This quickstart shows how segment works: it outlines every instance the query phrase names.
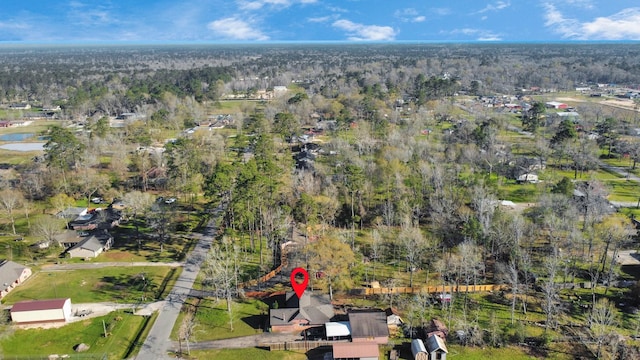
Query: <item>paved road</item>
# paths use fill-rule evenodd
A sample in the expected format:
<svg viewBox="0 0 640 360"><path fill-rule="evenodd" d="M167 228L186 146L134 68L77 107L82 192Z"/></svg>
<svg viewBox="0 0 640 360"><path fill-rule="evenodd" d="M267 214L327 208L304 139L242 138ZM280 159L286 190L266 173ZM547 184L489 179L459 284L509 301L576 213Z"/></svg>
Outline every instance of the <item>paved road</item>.
<svg viewBox="0 0 640 360"><path fill-rule="evenodd" d="M609 171L614 172L621 176L621 177L625 177L629 180L640 182L640 177L639 177L634 174L629 172L627 168L618 167L614 166L608 165L602 162L600 162L600 166L605 169Z"/></svg>
<svg viewBox="0 0 640 360"><path fill-rule="evenodd" d="M222 208L220 207L214 211L214 216L205 229L196 246L187 257L185 268L172 289L162 307L159 311L159 315L151 329L136 359L143 360L171 359L167 352L172 351L177 351L170 339L170 335L181 309L191 290L204 259L213 241L217 230L215 224L216 221L222 212Z"/></svg>

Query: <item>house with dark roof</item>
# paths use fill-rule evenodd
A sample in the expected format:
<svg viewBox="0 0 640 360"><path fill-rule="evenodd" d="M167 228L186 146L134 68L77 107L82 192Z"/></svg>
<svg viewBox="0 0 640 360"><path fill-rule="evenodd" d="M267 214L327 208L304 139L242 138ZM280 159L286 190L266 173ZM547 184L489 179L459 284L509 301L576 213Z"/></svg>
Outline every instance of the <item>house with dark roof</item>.
<svg viewBox="0 0 640 360"><path fill-rule="evenodd" d="M290 332L301 331L307 328L315 326L323 326L334 317L334 309L328 296L326 295L314 294L308 290L303 293L300 300L294 292L288 292L284 295L283 306L275 309L270 309L269 316L269 322L272 332Z"/></svg>
<svg viewBox="0 0 640 360"><path fill-rule="evenodd" d="M21 324L45 323L58 322L65 322L71 319L71 302L70 298L62 298L60 299L53 299L17 302L13 305L10 312L12 321Z"/></svg>
<svg viewBox="0 0 640 360"><path fill-rule="evenodd" d="M109 250L113 244L113 237L107 233L103 234L93 235L86 237L68 250L67 252L70 258L94 258L103 252Z"/></svg>
<svg viewBox="0 0 640 360"><path fill-rule="evenodd" d="M98 229L110 229L118 225L122 218L122 212L111 207L102 209L101 208L96 209L84 215L79 216L74 220L69 223L69 227L74 230L82 231L86 231Z"/></svg>
<svg viewBox="0 0 640 360"><path fill-rule="evenodd" d="M377 344L386 344L389 339L389 330L387 324L387 317L385 312L380 310L356 310L348 312L348 315L351 331L352 342L374 342Z"/></svg>
<svg viewBox="0 0 640 360"><path fill-rule="evenodd" d="M23 282L32 275L31 269L25 266L19 264L15 262L7 260L0 260L0 299L4 298L8 293Z"/></svg>

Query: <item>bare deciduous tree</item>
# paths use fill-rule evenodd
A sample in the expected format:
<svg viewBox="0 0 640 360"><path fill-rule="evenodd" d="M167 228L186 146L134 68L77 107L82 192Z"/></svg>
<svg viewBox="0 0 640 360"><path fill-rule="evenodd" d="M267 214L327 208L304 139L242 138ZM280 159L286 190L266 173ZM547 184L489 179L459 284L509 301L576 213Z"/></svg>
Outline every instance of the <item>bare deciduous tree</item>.
<svg viewBox="0 0 640 360"><path fill-rule="evenodd" d="M33 235L41 237L49 244L56 243L57 246L61 246L61 244L56 242L56 236L62 233L64 226L64 221L56 218L52 216L41 216L34 222L32 230Z"/></svg>
<svg viewBox="0 0 640 360"><path fill-rule="evenodd" d="M0 192L0 206L7 216L10 221L11 225L12 233L16 236L15 217L15 211L21 206L23 199L22 193L16 190L12 189L6 189L1 191Z"/></svg>
<svg viewBox="0 0 640 360"><path fill-rule="evenodd" d="M615 327L617 323L616 316L616 308L605 298L601 298L594 304L591 312L588 318L588 324L592 334L593 339L596 344L596 358L599 359L605 358L610 359L615 359L615 352L607 351L602 351L608 337L615 334Z"/></svg>
<svg viewBox="0 0 640 360"><path fill-rule="evenodd" d="M213 287L215 292L216 297L221 297L225 298L229 319L230 332L234 330L233 323L233 312L232 301L233 297L237 292L237 283L240 270L238 266L238 256L240 252L240 247L232 245L229 239L225 237L220 245L213 246L205 259L203 271L205 275L205 283Z"/></svg>

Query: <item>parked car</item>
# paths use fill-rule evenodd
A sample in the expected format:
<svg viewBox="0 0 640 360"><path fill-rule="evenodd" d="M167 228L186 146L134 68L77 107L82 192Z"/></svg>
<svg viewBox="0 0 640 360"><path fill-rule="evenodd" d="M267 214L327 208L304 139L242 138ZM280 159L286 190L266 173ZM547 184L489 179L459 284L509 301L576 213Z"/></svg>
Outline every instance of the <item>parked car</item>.
<svg viewBox="0 0 640 360"><path fill-rule="evenodd" d="M103 199L100 197L93 197L92 199L91 197L91 202L95 204L99 204L102 203Z"/></svg>
<svg viewBox="0 0 640 360"><path fill-rule="evenodd" d="M172 197L173 198L167 198L165 201L166 204L171 204L175 203L177 199Z"/></svg>

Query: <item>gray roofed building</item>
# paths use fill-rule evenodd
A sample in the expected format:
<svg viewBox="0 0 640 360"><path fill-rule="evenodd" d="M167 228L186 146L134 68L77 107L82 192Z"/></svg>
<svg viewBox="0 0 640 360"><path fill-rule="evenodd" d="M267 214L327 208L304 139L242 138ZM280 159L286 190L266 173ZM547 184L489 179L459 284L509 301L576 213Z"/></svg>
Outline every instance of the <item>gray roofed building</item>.
<svg viewBox="0 0 640 360"><path fill-rule="evenodd" d="M113 244L113 237L106 233L105 236L100 236L92 235L87 237L68 250L68 253L71 258L77 257L84 258L95 258L101 253L110 249Z"/></svg>
<svg viewBox="0 0 640 360"><path fill-rule="evenodd" d="M17 286L26 280L32 273L31 269L27 267L12 261L6 260L2 260L0 263L0 300L5 296Z"/></svg>
<svg viewBox="0 0 640 360"><path fill-rule="evenodd" d="M56 216L59 218L71 219L75 219L79 217L79 216L83 216L87 214L88 210L86 207L69 207L64 210L57 213Z"/></svg>
<svg viewBox="0 0 640 360"><path fill-rule="evenodd" d="M284 308L271 309L269 314L270 320L270 324L272 331L276 331L285 332L302 330L304 326L323 325L334 317L334 310L330 300L327 295L320 295L314 294L310 291L305 291L299 300L297 296L294 292L287 292L285 295Z"/></svg>
<svg viewBox="0 0 640 360"><path fill-rule="evenodd" d="M385 312L380 310L368 310L364 311L352 311L348 313L349 321L351 329L352 342L373 341L379 344L385 344L388 342L389 334L389 330L387 324L387 317Z"/></svg>
<svg viewBox="0 0 640 360"><path fill-rule="evenodd" d="M445 342L443 339L436 335L430 335L426 340L426 347L429 354L429 360L445 360L448 352Z"/></svg>

